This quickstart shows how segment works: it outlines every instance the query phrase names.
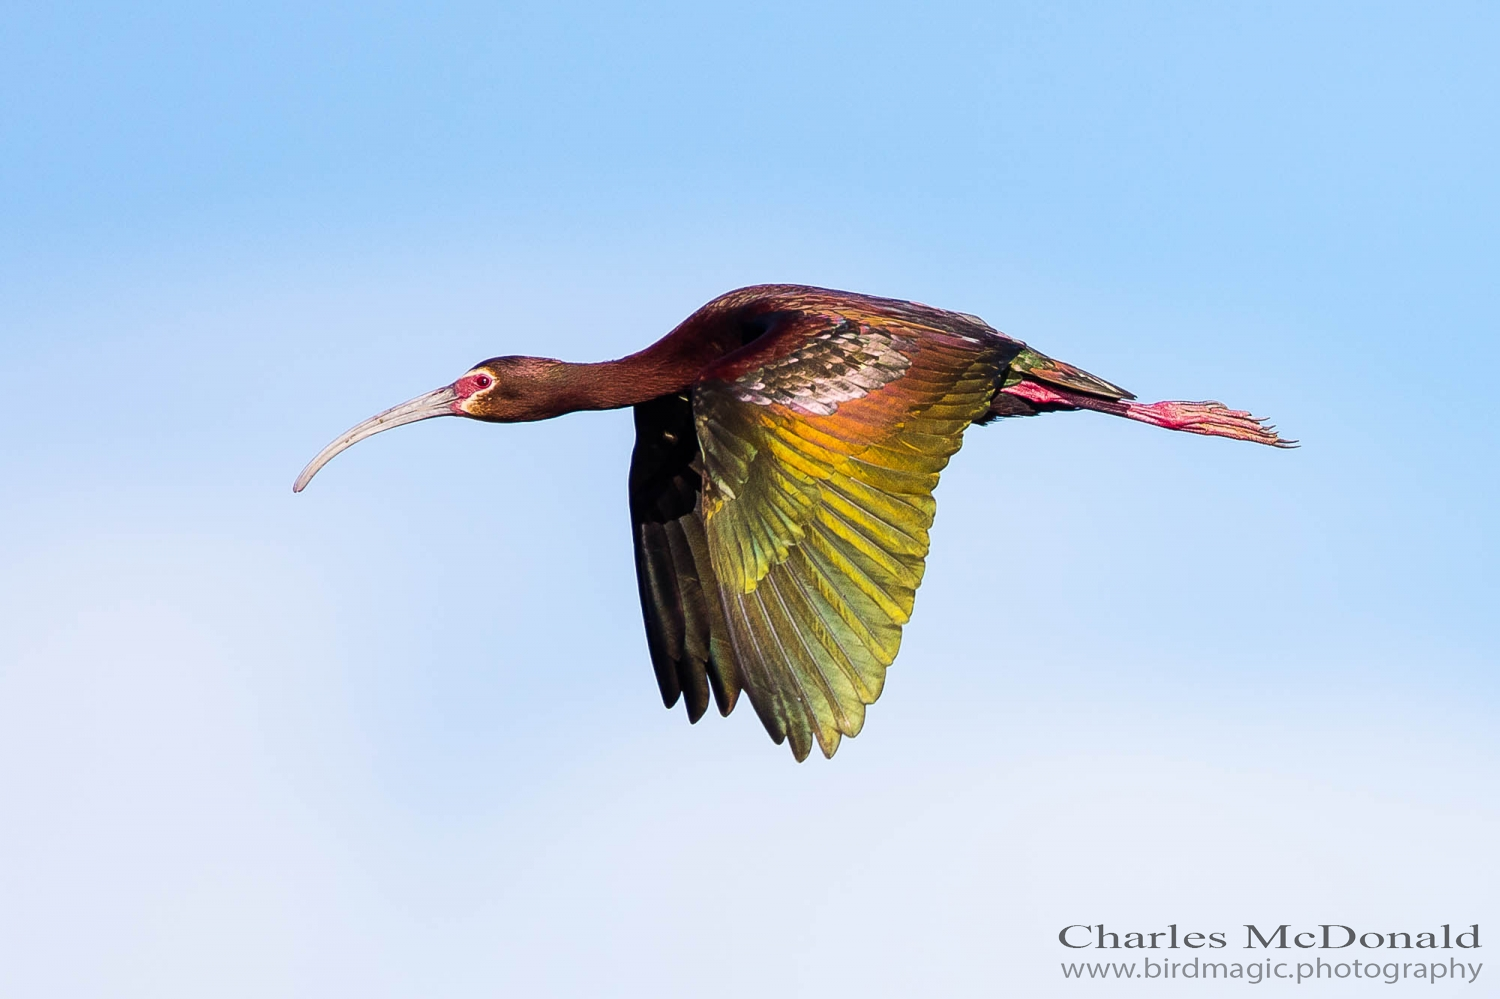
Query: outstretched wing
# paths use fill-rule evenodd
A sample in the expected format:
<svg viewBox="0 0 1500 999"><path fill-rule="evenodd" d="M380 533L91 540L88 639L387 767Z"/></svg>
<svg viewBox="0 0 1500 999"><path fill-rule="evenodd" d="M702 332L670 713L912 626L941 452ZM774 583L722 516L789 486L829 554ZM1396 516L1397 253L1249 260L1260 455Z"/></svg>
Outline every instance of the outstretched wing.
<svg viewBox="0 0 1500 999"><path fill-rule="evenodd" d="M805 759L814 741L831 757L842 736L860 732L866 706L878 698L923 574L939 473L960 446L963 430L987 411L1000 372L1022 346L956 314L932 312L944 322L923 323L925 316L839 310L782 313L772 331L710 368L693 388L692 401L703 474L700 507L724 634L741 682L763 723L777 743L789 738L796 759Z"/></svg>
<svg viewBox="0 0 1500 999"><path fill-rule="evenodd" d="M707 710L711 691L722 715L731 712L739 692L731 658L721 649L715 654L714 634L725 635L703 524L698 511L701 481L698 465L699 452L689 395L685 393L664 396L634 407L637 438L630 469L629 492L637 575L649 650L664 704L670 708L683 696L690 721L697 722Z"/></svg>

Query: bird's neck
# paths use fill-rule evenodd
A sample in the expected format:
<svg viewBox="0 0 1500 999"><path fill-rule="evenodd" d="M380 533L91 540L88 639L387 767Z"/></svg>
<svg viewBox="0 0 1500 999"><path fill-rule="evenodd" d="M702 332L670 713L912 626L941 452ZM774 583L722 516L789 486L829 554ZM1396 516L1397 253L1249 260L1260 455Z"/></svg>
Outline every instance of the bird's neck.
<svg viewBox="0 0 1500 999"><path fill-rule="evenodd" d="M592 363L546 362L550 368L541 379L543 394L549 396L528 419L542 419L574 411L625 408L688 389L709 365L745 344L739 328L724 317L722 309L711 303L682 322L662 339L638 352L616 360Z"/></svg>
<svg viewBox="0 0 1500 999"><path fill-rule="evenodd" d="M705 341L687 342L669 337L639 352L617 360L589 363L561 362L555 376L558 380L558 396L567 404L564 411L613 409L632 406L687 388L694 382L702 370L724 353L727 346Z"/></svg>
<svg viewBox="0 0 1500 999"><path fill-rule="evenodd" d="M563 412L615 409L632 406L686 387L693 380L690 374L660 370L657 366L635 362L633 356L611 361L584 363L560 362L553 376L555 380L555 396Z"/></svg>

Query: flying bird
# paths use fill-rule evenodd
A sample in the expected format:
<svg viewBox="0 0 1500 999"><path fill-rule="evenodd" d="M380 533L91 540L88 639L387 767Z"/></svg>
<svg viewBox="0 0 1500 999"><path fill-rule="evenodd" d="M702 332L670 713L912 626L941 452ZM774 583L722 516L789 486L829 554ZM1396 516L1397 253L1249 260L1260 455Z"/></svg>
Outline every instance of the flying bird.
<svg viewBox="0 0 1500 999"><path fill-rule="evenodd" d="M1049 412L1090 410L1170 429L1282 447L1294 446L1264 421L1216 402L1135 402L1132 393L997 331L978 317L904 301L795 285L760 285L732 291L703 306L655 344L619 360L583 364L519 355L485 359L450 384L380 413L336 438L305 467L292 488L298 492L336 454L377 432L442 415L502 423L542 420L580 411L633 407L636 436L628 483L637 579L650 657L665 706L683 701L693 723L713 704L727 716L743 691L773 740L804 760L815 743L830 758L843 737L857 735L894 659L923 574L938 478L970 425Z"/></svg>

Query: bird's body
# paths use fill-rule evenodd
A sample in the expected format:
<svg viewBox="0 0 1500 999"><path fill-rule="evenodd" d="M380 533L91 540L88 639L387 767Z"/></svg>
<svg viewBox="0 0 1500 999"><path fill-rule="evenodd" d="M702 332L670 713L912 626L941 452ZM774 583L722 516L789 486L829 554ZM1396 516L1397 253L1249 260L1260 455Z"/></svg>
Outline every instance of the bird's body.
<svg viewBox="0 0 1500 999"><path fill-rule="evenodd" d="M908 302L793 285L764 285L733 291L705 305L657 343L622 360L582 365L536 358L495 358L477 365L455 383L366 421L330 445L302 472L297 490L338 450L389 426L450 413L499 422L543 419L582 409L633 407L637 436L628 483L638 582L650 655L665 704L684 700L690 720L698 721L712 699L726 716L744 691L775 742L788 741L800 761L815 743L830 757L843 736L857 734L893 660L923 572L938 477L971 424L1049 411L1091 409L1173 429L1288 446L1259 420L1216 403L1134 403L1129 393L1082 370L1046 357L971 316Z"/></svg>

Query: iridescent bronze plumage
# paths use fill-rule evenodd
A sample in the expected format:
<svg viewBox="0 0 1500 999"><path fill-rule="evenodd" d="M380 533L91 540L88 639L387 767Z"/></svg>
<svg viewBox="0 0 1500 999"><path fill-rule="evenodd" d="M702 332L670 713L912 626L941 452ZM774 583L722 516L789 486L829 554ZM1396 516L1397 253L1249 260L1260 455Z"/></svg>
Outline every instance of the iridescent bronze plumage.
<svg viewBox="0 0 1500 999"><path fill-rule="evenodd" d="M452 384L357 425L319 454L296 481L297 491L340 449L390 426L446 414L504 423L542 419L580 410L634 407L637 438L628 484L638 583L650 655L665 705L683 702L696 723L713 700L726 716L743 690L772 738L804 760L814 744L831 757L843 736L857 735L895 657L923 574L938 478L971 424L1050 411L1090 409L1163 427L1283 447L1292 445L1259 420L1216 403L1136 403L1128 392L1079 369L1047 357L971 316L908 302L793 285L765 285L734 291L706 304L655 345L617 361L578 365L544 358L503 357L481 362Z"/></svg>

